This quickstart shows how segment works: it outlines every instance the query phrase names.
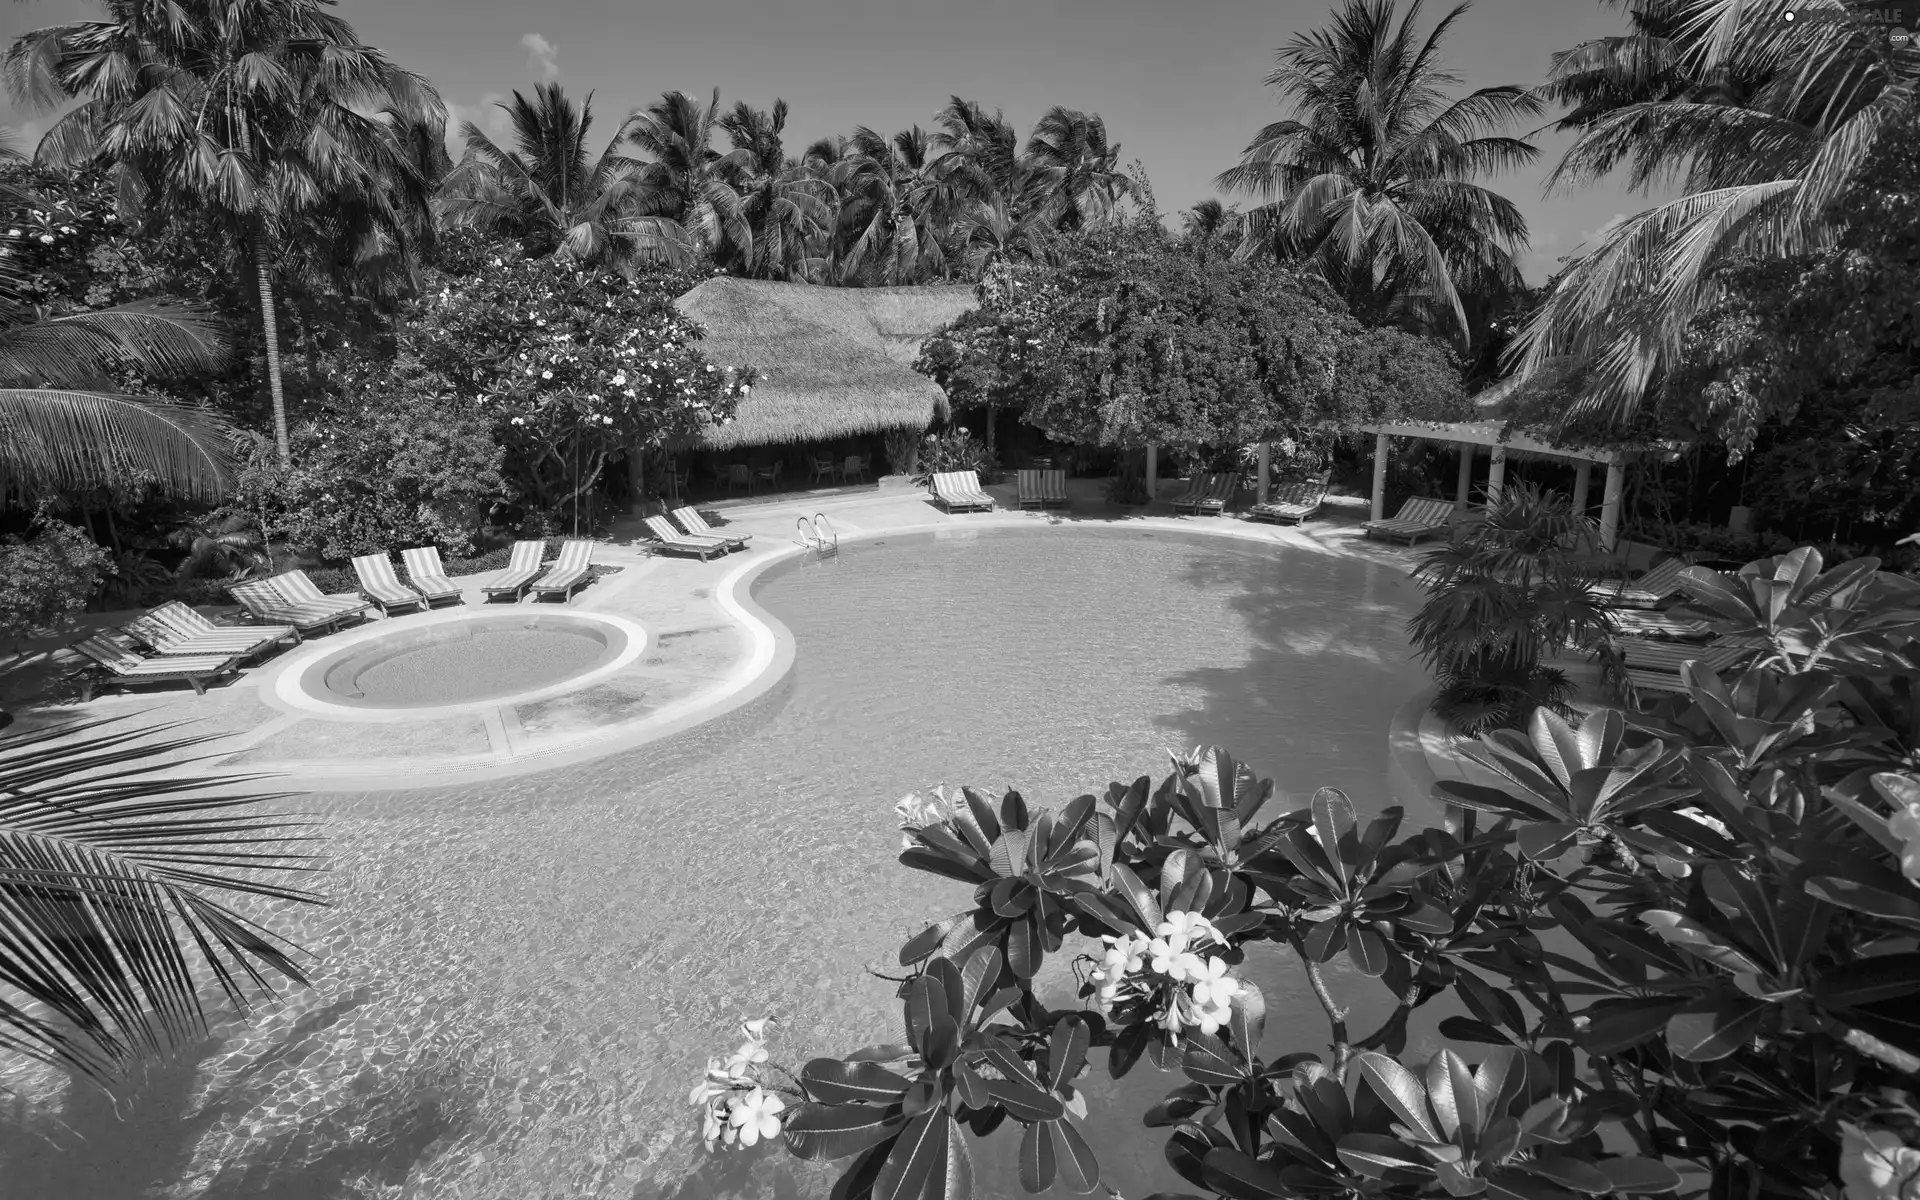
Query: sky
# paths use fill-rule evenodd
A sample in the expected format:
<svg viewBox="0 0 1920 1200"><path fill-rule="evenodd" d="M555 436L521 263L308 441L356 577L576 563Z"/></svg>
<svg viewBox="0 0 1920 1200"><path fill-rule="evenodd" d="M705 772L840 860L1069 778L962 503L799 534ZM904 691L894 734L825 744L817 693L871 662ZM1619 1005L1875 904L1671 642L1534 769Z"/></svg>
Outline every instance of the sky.
<svg viewBox="0 0 1920 1200"><path fill-rule="evenodd" d="M435 83L454 117L501 129L497 100L555 78L576 98L592 92L596 133L610 137L620 117L671 89L769 108L777 97L789 102L786 144L793 153L817 138L865 124L887 135L916 123L930 128L935 112L954 94L1000 109L1023 135L1051 104L1099 113L1126 161L1141 160L1163 211L1181 210L1216 193L1212 184L1263 124L1284 115L1263 82L1277 49L1294 34L1327 24L1327 0L603 0L340 0L338 10L366 41ZM1540 82L1554 50L1621 30L1621 12L1596 0L1477 0L1455 26L1442 57L1463 88ZM1611 222L1647 207L1653 200L1606 183L1544 198L1541 184L1569 139L1543 134L1534 166L1482 181L1518 203L1532 231L1521 269L1536 284ZM0 39L99 13L87 0L25 0L0 6ZM28 147L50 118L0 103L0 123L16 129ZM1423 8L1422 29L1448 9L1431 1Z"/></svg>

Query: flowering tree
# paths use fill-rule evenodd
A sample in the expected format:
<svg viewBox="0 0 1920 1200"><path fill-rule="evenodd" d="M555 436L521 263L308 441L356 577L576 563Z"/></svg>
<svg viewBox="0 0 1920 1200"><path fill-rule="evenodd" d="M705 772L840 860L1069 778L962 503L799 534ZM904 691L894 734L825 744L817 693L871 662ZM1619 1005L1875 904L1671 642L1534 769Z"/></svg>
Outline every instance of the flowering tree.
<svg viewBox="0 0 1920 1200"><path fill-rule="evenodd" d="M1049 315L1063 300L1056 275L1042 268L1003 262L989 268L979 288L982 304L924 342L914 368L936 381L954 405L987 409L987 453L994 452L994 413L1006 408L1020 413L1067 385L1063 330Z"/></svg>
<svg viewBox="0 0 1920 1200"><path fill-rule="evenodd" d="M410 332L424 363L487 409L508 452L504 468L535 505L552 512L593 488L610 457L731 421L739 399L750 392L751 371L708 363L698 347L700 327L675 309L671 300L698 281L684 272L663 270L628 278L551 257L532 260L507 251L479 262L470 273L445 275L424 301Z"/></svg>
<svg viewBox="0 0 1920 1200"><path fill-rule="evenodd" d="M1396 807L1362 825L1346 795L1323 788L1300 810L1270 816L1273 785L1215 748L1177 757L1157 790L1146 775L1049 811L1010 791L997 803L971 788L902 800L903 863L965 884L969 905L910 939L901 950L904 1041L812 1061L790 1076L770 1063L763 1023L694 1090L710 1147L747 1148L775 1139L802 1158L848 1160L835 1196L958 1200L973 1192L969 1140L1017 1124L1022 1185L1090 1193L1104 1184L1097 1156L1077 1127L1087 1101L1076 1084L1100 1047L1115 1078L1146 1062L1181 1078L1145 1121L1168 1130L1168 1162L1197 1190L1229 1198L1570 1200L1627 1195L1913 1200L1920 1163L1920 716L1912 683L1920 664L1920 586L1859 559L1825 573L1817 553L1802 550L1725 575L1694 567L1683 578L1696 614L1722 638L1752 647L1749 668L1726 679L1690 662L1683 694L1644 714L1599 710L1575 726L1541 708L1527 730L1490 733L1464 750L1488 784L1439 783L1446 823L1402 838ZM1249 954L1288 950L1328 1018L1325 1044L1266 1053L1264 996L1237 971ZM1388 989L1395 1007L1378 1030L1353 1030L1325 966L1339 957ZM1072 940L1098 949L1074 954L1084 1008L1050 1010L1033 988L1042 963ZM1420 1062L1403 1061L1412 1013L1448 993L1467 1011L1438 1023L1453 1045Z"/></svg>

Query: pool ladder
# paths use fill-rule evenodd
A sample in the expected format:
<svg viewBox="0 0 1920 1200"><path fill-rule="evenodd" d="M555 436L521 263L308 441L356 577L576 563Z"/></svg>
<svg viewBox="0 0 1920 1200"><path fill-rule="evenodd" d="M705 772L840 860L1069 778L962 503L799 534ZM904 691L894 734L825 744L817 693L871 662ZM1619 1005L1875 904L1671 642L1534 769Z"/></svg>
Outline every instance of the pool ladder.
<svg viewBox="0 0 1920 1200"><path fill-rule="evenodd" d="M802 544L822 556L837 553L838 547L837 533L825 515L818 512L810 519L802 515L796 519Z"/></svg>

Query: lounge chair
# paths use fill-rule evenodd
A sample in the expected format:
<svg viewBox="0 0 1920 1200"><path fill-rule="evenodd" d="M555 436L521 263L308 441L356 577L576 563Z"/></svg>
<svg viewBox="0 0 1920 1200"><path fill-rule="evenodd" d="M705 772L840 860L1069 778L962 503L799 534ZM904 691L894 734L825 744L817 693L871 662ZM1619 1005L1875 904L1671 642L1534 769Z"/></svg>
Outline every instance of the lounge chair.
<svg viewBox="0 0 1920 1200"><path fill-rule="evenodd" d="M171 601L141 615L122 627L130 635L162 656L228 655L244 660L263 653L284 641L297 644L302 636L294 626L285 624L245 627L224 627L215 624L180 601Z"/></svg>
<svg viewBox="0 0 1920 1200"><path fill-rule="evenodd" d="M91 700L98 683L107 682L125 686L142 683L186 682L199 694L205 694L206 683L237 670L238 655L209 654L192 656L144 657L102 635L96 635L73 644L71 648L90 660L90 664L72 675L81 681L83 703Z"/></svg>
<svg viewBox="0 0 1920 1200"><path fill-rule="evenodd" d="M1719 675L1742 669L1764 649L1758 639L1727 636L1705 646L1686 646L1627 638L1617 640L1625 664L1628 682L1636 692L1684 693L1688 690L1680 672L1687 662L1698 661Z"/></svg>
<svg viewBox="0 0 1920 1200"><path fill-rule="evenodd" d="M423 596L429 609L439 600L450 600L455 603L464 603L461 589L448 578L437 547L427 546L405 549L401 552L411 588Z"/></svg>
<svg viewBox="0 0 1920 1200"><path fill-rule="evenodd" d="M995 501L982 490L976 470L950 472L935 472L932 477L933 496L949 513L964 510L993 511Z"/></svg>
<svg viewBox="0 0 1920 1200"><path fill-rule="evenodd" d="M1321 512L1327 490L1326 484L1318 482L1295 482L1281 485L1273 490L1268 501L1250 506L1247 515L1249 520L1276 523L1300 524Z"/></svg>
<svg viewBox="0 0 1920 1200"><path fill-rule="evenodd" d="M387 554L379 553L353 557L352 565L360 584L361 595L381 610L383 616L392 616L395 610L405 611L414 608L428 608L427 598L401 584L395 575L392 564Z"/></svg>
<svg viewBox="0 0 1920 1200"><path fill-rule="evenodd" d="M1045 502L1042 479L1043 470L1030 468L1017 470L1017 504L1020 509L1044 507Z"/></svg>
<svg viewBox="0 0 1920 1200"><path fill-rule="evenodd" d="M1617 609L1610 613L1620 633L1632 638L1703 642L1713 635L1706 622L1675 616L1667 613L1628 609Z"/></svg>
<svg viewBox="0 0 1920 1200"><path fill-rule="evenodd" d="M1431 498L1413 498L1406 501L1397 515L1389 519L1365 522L1362 527L1368 537L1377 537L1387 540L1407 539L1409 546L1424 537L1445 534L1450 530L1454 506L1451 501Z"/></svg>
<svg viewBox="0 0 1920 1200"><path fill-rule="evenodd" d="M1180 511L1182 502L1186 501L1186 508L1195 515L1221 515L1237 489L1239 480L1235 472L1221 472L1208 474L1204 488L1197 498L1188 501L1186 496L1176 503L1175 512Z"/></svg>
<svg viewBox="0 0 1920 1200"><path fill-rule="evenodd" d="M290 625L304 634L330 631L350 618L354 613L326 603L293 602L283 597L270 581L262 580L230 585L227 590L255 622ZM364 611L364 605L359 605L357 611Z"/></svg>
<svg viewBox="0 0 1920 1200"><path fill-rule="evenodd" d="M722 533L713 529L696 509L690 506L674 509L671 515L687 535L694 537L710 537L733 543L736 549L745 549L747 543L752 537L751 533L741 534Z"/></svg>
<svg viewBox="0 0 1920 1200"><path fill-rule="evenodd" d="M1652 609L1681 591L1680 575L1690 564L1676 556L1656 564L1631 582L1620 580L1607 580L1594 584L1592 590L1595 596L1612 608Z"/></svg>
<svg viewBox="0 0 1920 1200"><path fill-rule="evenodd" d="M1066 470L1061 468L1041 469L1041 492L1044 506L1058 506L1067 507L1070 503L1066 488Z"/></svg>
<svg viewBox="0 0 1920 1200"><path fill-rule="evenodd" d="M1213 474L1196 473L1191 477L1187 490L1172 501L1172 509L1176 513L1195 508L1208 491L1215 477Z"/></svg>
<svg viewBox="0 0 1920 1200"><path fill-rule="evenodd" d="M520 540L513 544L508 566L489 583L482 587L483 594L488 601L499 595L506 595L516 602L524 595L530 585L541 573L541 564L546 548L543 540Z"/></svg>
<svg viewBox="0 0 1920 1200"><path fill-rule="evenodd" d="M267 582L287 601L295 604L328 607L347 615L364 616L373 605L356 593L323 594L302 569L293 569L272 577Z"/></svg>
<svg viewBox="0 0 1920 1200"><path fill-rule="evenodd" d="M731 540L709 535L691 535L676 529L665 517L652 516L645 519L645 523L656 539L656 549L671 552L697 555L704 561L716 554L724 554L737 547Z"/></svg>
<svg viewBox="0 0 1920 1200"><path fill-rule="evenodd" d="M592 582L591 559L593 543L585 540L570 540L563 542L556 560L545 574L530 585L530 589L537 597L559 592L563 600L570 599L574 590ZM665 522L661 518L655 517L648 520Z"/></svg>

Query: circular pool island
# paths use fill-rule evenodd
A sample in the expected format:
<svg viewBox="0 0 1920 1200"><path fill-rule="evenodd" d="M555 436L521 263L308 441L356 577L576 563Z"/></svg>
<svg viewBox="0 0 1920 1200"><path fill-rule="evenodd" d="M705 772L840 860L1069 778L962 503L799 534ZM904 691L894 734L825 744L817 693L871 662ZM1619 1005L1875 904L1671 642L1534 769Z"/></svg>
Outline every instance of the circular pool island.
<svg viewBox="0 0 1920 1200"><path fill-rule="evenodd" d="M542 612L517 608L511 611L457 610L377 622L314 646L312 656L291 666L278 680L277 699L299 710L365 719L380 713L415 716L438 711L497 705L581 686L635 659L644 647L647 635L639 625L621 618L576 611Z"/></svg>

